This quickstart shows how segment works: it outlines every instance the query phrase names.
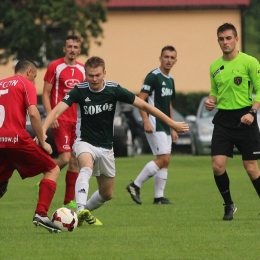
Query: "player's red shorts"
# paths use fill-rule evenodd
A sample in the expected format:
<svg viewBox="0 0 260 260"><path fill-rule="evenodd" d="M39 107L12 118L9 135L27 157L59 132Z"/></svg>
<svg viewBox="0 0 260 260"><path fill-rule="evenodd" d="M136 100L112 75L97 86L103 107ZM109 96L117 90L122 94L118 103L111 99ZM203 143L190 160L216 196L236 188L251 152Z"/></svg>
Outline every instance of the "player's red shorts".
<svg viewBox="0 0 260 260"><path fill-rule="evenodd" d="M72 151L72 147L76 138L76 123L74 122L64 121L62 120L58 120L59 124L59 127L56 129L52 129L53 134L57 150L60 153L66 152L70 152Z"/></svg>
<svg viewBox="0 0 260 260"><path fill-rule="evenodd" d="M31 142L21 148L0 148L0 183L1 183L9 179L12 175L14 170L18 171L22 179L35 176L55 168L57 164L54 161L44 150L31 140Z"/></svg>

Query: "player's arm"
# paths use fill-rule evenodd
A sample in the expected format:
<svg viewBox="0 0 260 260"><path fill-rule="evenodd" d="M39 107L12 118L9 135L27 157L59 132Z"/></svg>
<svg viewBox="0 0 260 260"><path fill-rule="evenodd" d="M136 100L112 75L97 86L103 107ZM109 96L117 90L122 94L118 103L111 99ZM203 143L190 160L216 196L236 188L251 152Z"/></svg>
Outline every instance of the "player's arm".
<svg viewBox="0 0 260 260"><path fill-rule="evenodd" d="M182 133L187 132L189 129L189 125L184 122L177 122L172 119L163 113L158 109L157 108L150 105L139 97L135 97L133 104L136 107L147 112L147 113L151 114L165 123L172 128L177 132Z"/></svg>
<svg viewBox="0 0 260 260"><path fill-rule="evenodd" d="M172 142L176 142L178 140L178 136L177 132L173 129L171 129ZM170 111L170 119L171 117L174 121L174 116L172 103L171 102L169 107Z"/></svg>
<svg viewBox="0 0 260 260"><path fill-rule="evenodd" d="M48 82L49 81L44 81L44 84L42 96L42 102L47 115L51 112L52 108L51 109L50 97L51 91L53 87L52 83ZM56 119L51 126L51 128L58 128L59 126L58 122Z"/></svg>
<svg viewBox="0 0 260 260"><path fill-rule="evenodd" d="M43 132L41 118L38 110L36 106L34 105L30 105L28 108L28 112L33 130L37 138L39 144L46 152L50 154L52 153L52 149L50 145L49 144L45 142L45 136Z"/></svg>
<svg viewBox="0 0 260 260"><path fill-rule="evenodd" d="M144 131L148 133L153 133L154 130L149 120L149 116L148 116L147 112L143 111L144 110L139 110L141 116L143 120L144 127ZM147 99L149 94L144 92L140 92L139 96L138 97L146 102L145 100Z"/></svg>
<svg viewBox="0 0 260 260"><path fill-rule="evenodd" d="M43 131L45 134L47 130L54 121L68 108L69 108L69 105L62 101L60 101L47 116L43 124Z"/></svg>

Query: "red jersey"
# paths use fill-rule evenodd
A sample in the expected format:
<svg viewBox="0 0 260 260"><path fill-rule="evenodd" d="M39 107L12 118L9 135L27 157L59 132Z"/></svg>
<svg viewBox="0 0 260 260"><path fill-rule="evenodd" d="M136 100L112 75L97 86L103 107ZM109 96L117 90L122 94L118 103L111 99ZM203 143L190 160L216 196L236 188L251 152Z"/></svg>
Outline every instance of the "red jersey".
<svg viewBox="0 0 260 260"><path fill-rule="evenodd" d="M11 77L0 80L0 148L19 148L32 140L29 134L26 130L26 124L27 108L31 105L37 105L37 96L36 89L33 83L28 80L20 75L16 75Z"/></svg>
<svg viewBox="0 0 260 260"><path fill-rule="evenodd" d="M85 80L85 71L83 63L76 62L76 65L70 65L65 62L64 58L60 58L52 62L49 66L47 70L45 75L44 80L52 84L53 86L50 95L50 103L52 108L54 108L75 85ZM60 114L59 120L63 120L73 122L77 122L77 113L76 104L74 104L69 108L61 115Z"/></svg>

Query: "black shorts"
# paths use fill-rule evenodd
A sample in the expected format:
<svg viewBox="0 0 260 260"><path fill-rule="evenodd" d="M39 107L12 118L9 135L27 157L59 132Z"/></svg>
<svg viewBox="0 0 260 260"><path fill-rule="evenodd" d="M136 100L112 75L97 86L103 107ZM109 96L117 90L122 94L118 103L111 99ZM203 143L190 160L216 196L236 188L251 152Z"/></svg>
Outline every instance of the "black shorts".
<svg viewBox="0 0 260 260"><path fill-rule="evenodd" d="M260 159L260 135L258 126L257 124L246 127L248 126L243 125L243 128L232 128L224 127L215 123L212 137L211 148L211 156L220 155L224 155L228 157L233 157L233 150L234 144L242 155L242 160L255 160Z"/></svg>

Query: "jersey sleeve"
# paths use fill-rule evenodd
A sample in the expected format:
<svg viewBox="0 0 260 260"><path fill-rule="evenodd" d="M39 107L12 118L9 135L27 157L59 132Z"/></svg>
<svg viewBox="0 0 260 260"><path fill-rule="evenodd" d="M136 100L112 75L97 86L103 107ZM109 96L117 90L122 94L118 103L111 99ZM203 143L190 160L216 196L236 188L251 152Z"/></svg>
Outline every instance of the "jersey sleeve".
<svg viewBox="0 0 260 260"><path fill-rule="evenodd" d="M37 97L36 88L33 83L28 80L24 79L26 81L24 85L24 89L25 93L24 98L25 96L25 105L27 109L30 105L37 105Z"/></svg>
<svg viewBox="0 0 260 260"><path fill-rule="evenodd" d="M46 81L52 84L54 84L56 71L56 67L54 62L52 62L47 69L47 70L44 77L44 81Z"/></svg>
<svg viewBox="0 0 260 260"><path fill-rule="evenodd" d="M141 92L148 93L150 96L151 94L154 89L154 85L156 80L154 74L150 73L146 76L146 77L144 81L144 83L141 89Z"/></svg>
<svg viewBox="0 0 260 260"><path fill-rule="evenodd" d="M252 81L253 87L256 93L255 101L260 102L260 65L258 61L258 60L253 57L251 57L251 61L249 67L249 76Z"/></svg>
<svg viewBox="0 0 260 260"><path fill-rule="evenodd" d="M210 94L208 95L217 97L217 86L213 76L214 72L213 74L212 64L210 67L210 83L211 85Z"/></svg>
<svg viewBox="0 0 260 260"><path fill-rule="evenodd" d="M76 86L75 85L74 89L73 89L67 93L65 97L62 100L62 102L66 103L68 106L72 106L73 103L78 103L78 99L77 98L78 94L78 90Z"/></svg>
<svg viewBox="0 0 260 260"><path fill-rule="evenodd" d="M131 92L125 88L124 88L119 85L117 85L117 97L118 101L125 102L123 103L133 104L133 103L135 99L135 95Z"/></svg>

